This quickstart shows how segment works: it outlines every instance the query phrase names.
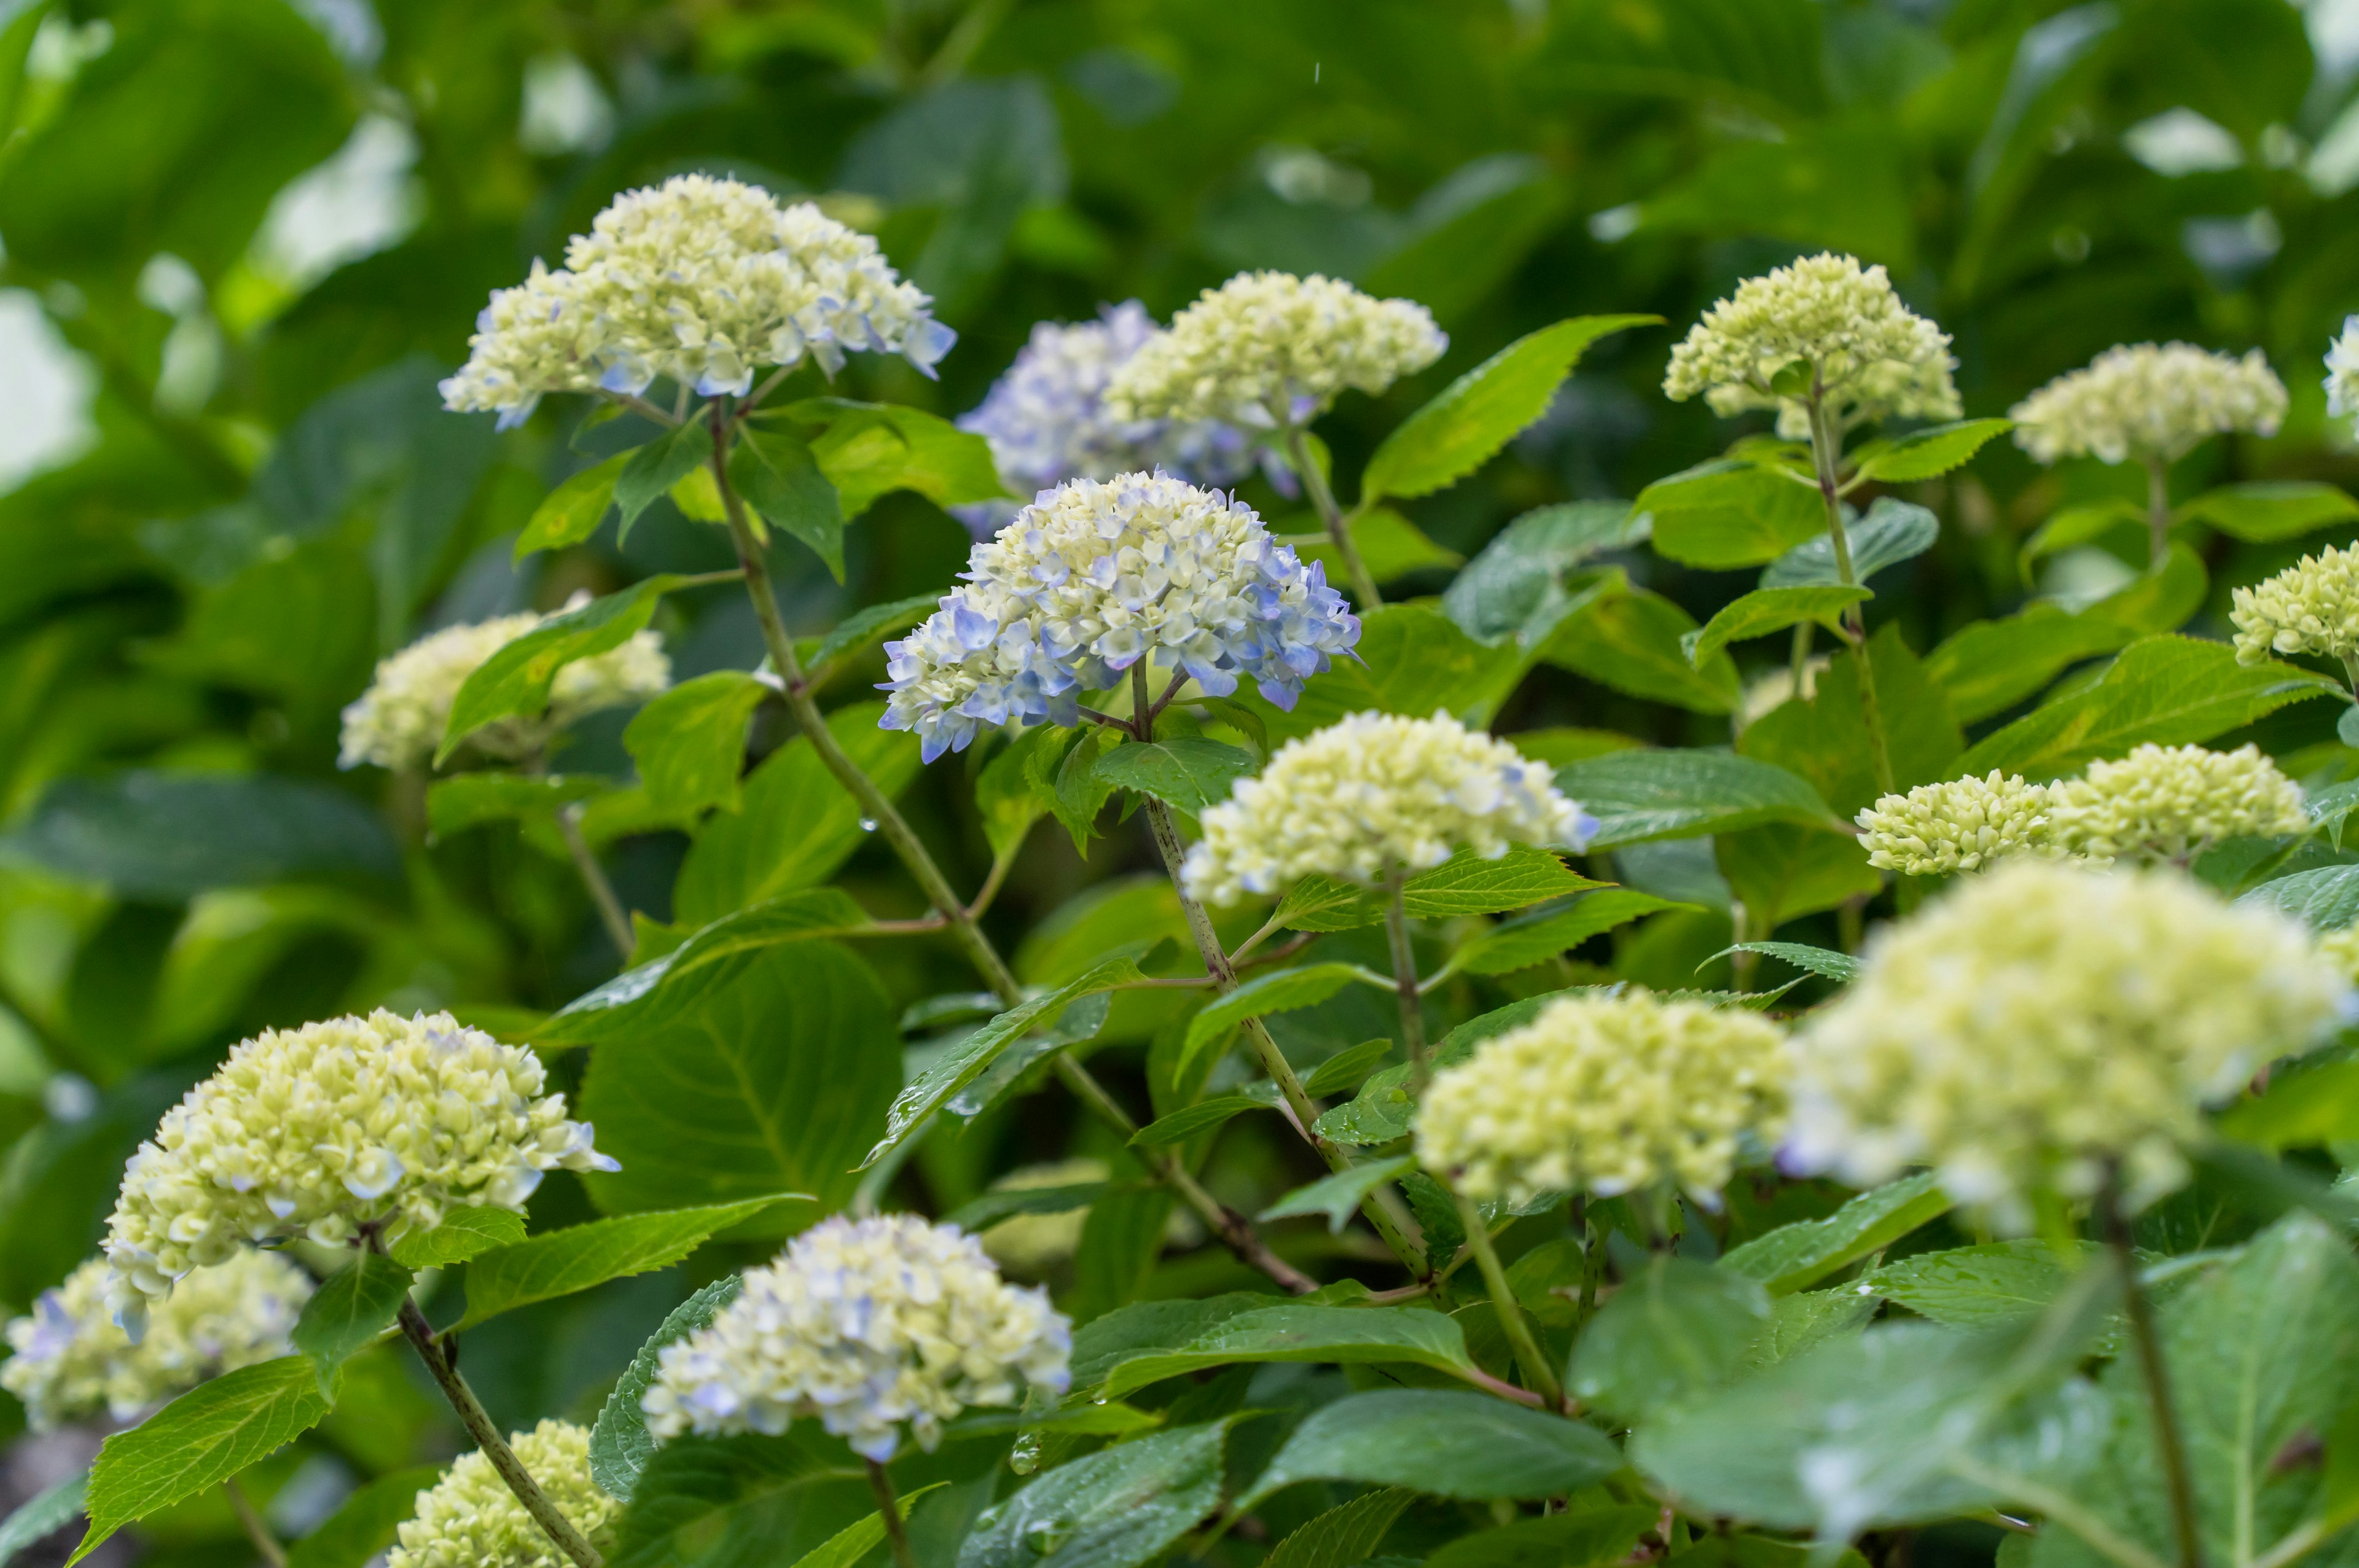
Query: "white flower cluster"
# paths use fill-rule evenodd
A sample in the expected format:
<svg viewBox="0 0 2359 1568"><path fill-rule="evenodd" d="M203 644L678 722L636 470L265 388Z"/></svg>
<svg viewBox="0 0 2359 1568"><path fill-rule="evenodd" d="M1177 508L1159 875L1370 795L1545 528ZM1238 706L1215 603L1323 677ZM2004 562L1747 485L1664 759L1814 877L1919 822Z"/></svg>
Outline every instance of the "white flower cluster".
<svg viewBox="0 0 2359 1568"><path fill-rule="evenodd" d="M2082 369L2056 377L2009 411L2018 425L2014 439L2037 461L2049 465L2068 458L2093 455L2109 464L2134 458L2173 462L2212 435L2235 431L2274 435L2288 407L2288 392L2257 349L2239 358L2180 342L2114 346Z"/></svg>
<svg viewBox="0 0 2359 1568"><path fill-rule="evenodd" d="M2239 663L2259 665L2274 654L2310 654L2341 660L2359 652L2359 545L2348 550L2329 546L2259 584L2233 589L2231 617Z"/></svg>
<svg viewBox="0 0 2359 1568"><path fill-rule="evenodd" d="M1206 290L1116 371L1106 400L1118 417L1217 421L1265 429L1307 425L1347 388L1375 395L1440 359L1449 341L1426 308L1408 299L1375 299L1342 280L1267 271L1239 274L1218 288Z"/></svg>
<svg viewBox="0 0 2359 1568"><path fill-rule="evenodd" d="M573 1568L571 1561L531 1517L483 1453L472 1450L456 1459L440 1480L418 1495L412 1518L398 1525L397 1541L385 1557L386 1568ZM625 1504L599 1489L592 1477L589 1429L567 1422L545 1418L533 1431L512 1433L509 1444L523 1466L560 1511L601 1553L611 1553Z"/></svg>
<svg viewBox="0 0 2359 1568"><path fill-rule="evenodd" d="M1556 788L1550 770L1524 757L1507 741L1468 728L1444 710L1422 720L1368 710L1280 746L1258 777L1238 781L1230 798L1201 814L1202 839L1187 853L1180 878L1190 896L1212 903L1231 903L1248 894L1267 894L1314 873L1365 884L1440 865L1461 848L1495 860L1517 844L1582 848L1598 825Z"/></svg>
<svg viewBox="0 0 2359 1568"><path fill-rule="evenodd" d="M101 1257L82 1263L60 1285L40 1293L28 1315L11 1320L5 1332L14 1354L0 1370L0 1386L24 1404L30 1425L38 1432L104 1413L119 1423L134 1421L149 1409L220 1374L294 1353L289 1336L314 1284L303 1270L279 1254L241 1249L216 1267L196 1270L150 1315L147 1332L136 1345L112 1319L107 1304L108 1262Z"/></svg>
<svg viewBox="0 0 2359 1568"><path fill-rule="evenodd" d="M1872 865L1917 876L1980 869L2004 856L2049 849L2049 788L1994 771L1985 778L1971 777L1916 786L1904 795L1886 795L1855 818Z"/></svg>
<svg viewBox="0 0 2359 1568"><path fill-rule="evenodd" d="M1806 367L1825 404L1844 427L1888 417L1954 418L1960 411L1948 335L1902 304L1882 265L1864 267L1854 257L1829 253L1801 259L1741 284L1733 297L1714 304L1673 350L1663 388L1675 402L1701 395L1723 416L1756 407L1778 407L1780 433L1799 440L1810 433L1800 398L1771 385L1780 372L1798 364Z"/></svg>
<svg viewBox="0 0 2359 1568"><path fill-rule="evenodd" d="M833 1217L798 1236L772 1265L745 1273L743 1292L711 1325L662 1349L657 1378L641 1400L648 1430L660 1442L684 1433L782 1433L796 1418L813 1417L866 1457L882 1462L899 1449L905 1422L921 1447L932 1450L945 1423L969 1406L1014 1404L1027 1384L1061 1394L1069 1382L1070 1325L1041 1291L1007 1285L974 1238L912 1215L858 1219Z"/></svg>
<svg viewBox="0 0 2359 1568"><path fill-rule="evenodd" d="M1209 695L1228 695L1248 675L1266 699L1290 709L1306 678L1326 669L1358 641L1359 622L1314 564L1273 538L1253 509L1169 476L1132 473L1106 482L1077 479L1044 493L990 540L973 546L962 587L904 640L886 643L889 700L882 726L916 731L927 761L965 747L981 730L1011 721L1076 724L1080 692L1114 687L1142 658L1183 670Z"/></svg>
<svg viewBox="0 0 2359 1568"><path fill-rule="evenodd" d="M394 770L425 765L441 743L454 698L468 678L506 644L538 627L545 617L527 612L434 632L378 663L371 687L342 711L340 766L348 769L366 762ZM669 687L671 669L658 633L643 630L612 650L563 665L551 684L548 708L538 718L510 717L474 731L466 744L485 757L514 762L533 756L575 720L592 711L646 701ZM565 607L571 611L588 601L579 594Z"/></svg>
<svg viewBox="0 0 2359 1568"><path fill-rule="evenodd" d="M324 1245L350 1241L363 1224L381 1224L388 1239L412 1227L432 1229L453 1204L520 1209L549 1169L614 1170L616 1162L594 1151L591 1124L568 1119L562 1094L543 1095L544 1068L529 1048L505 1044L441 1013L404 1018L384 1011L262 1033L237 1045L212 1076L189 1091L129 1161L105 1239L111 1307L133 1336L152 1298L165 1298L193 1269L224 1263L243 1244L299 1235Z"/></svg>
<svg viewBox="0 0 2359 1568"><path fill-rule="evenodd" d="M2180 1146L2201 1134L2201 1104L2233 1092L2262 1064L2308 1046L2353 1011L2352 985L2318 954L2305 928L2272 912L2228 906L2177 871L2097 871L2020 858L1960 885L1911 918L1872 936L1863 974L1799 1035L1788 1162L1866 1187L1914 1165L1931 1165L1946 1192L2014 1231L2030 1227L2036 1193L2089 1197L2118 1162L2131 1206L2142 1206L2186 1179Z"/></svg>
<svg viewBox="0 0 2359 1568"><path fill-rule="evenodd" d="M897 276L870 238L825 215L809 202L783 205L759 187L691 173L618 196L567 249L567 268L551 273L537 261L524 285L496 292L480 317L466 365L440 385L447 408L500 411L502 429L522 422L546 393L597 390L636 395L662 376L707 396L748 392L759 367L797 365L808 353L832 375L849 350L897 352L927 375L956 339L929 314L929 297Z"/></svg>
<svg viewBox="0 0 2359 1568"><path fill-rule="evenodd" d="M2359 414L2359 314L2346 318L2341 335L2331 345L2325 359L2327 373L2324 382L2330 416L2338 416Z"/></svg>
<svg viewBox="0 0 2359 1568"><path fill-rule="evenodd" d="M2118 761L2092 762L2082 777L2050 786L2048 807L2055 843L2062 852L2101 868L2120 860L2140 861L2183 860L2216 841L2232 837L2292 835L2309 831L2301 790L2252 743L2224 753L2192 745L2167 748L2147 742Z"/></svg>
<svg viewBox="0 0 2359 1568"><path fill-rule="evenodd" d="M1419 1160L1470 1198L1526 1203L1544 1194L1576 1188L1607 1197L1669 1181L1710 1204L1730 1177L1742 1133L1754 1130L1774 1143L1784 1119L1788 1059L1786 1037L1761 1016L1631 991L1570 997L1550 1005L1530 1022L1484 1042L1467 1060L1437 1075L1418 1117Z"/></svg>

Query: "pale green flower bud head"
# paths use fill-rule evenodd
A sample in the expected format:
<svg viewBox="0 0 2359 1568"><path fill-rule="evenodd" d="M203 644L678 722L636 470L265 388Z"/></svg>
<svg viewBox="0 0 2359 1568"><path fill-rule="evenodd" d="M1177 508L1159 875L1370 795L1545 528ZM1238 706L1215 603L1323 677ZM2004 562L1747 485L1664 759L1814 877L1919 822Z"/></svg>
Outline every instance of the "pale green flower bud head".
<svg viewBox="0 0 2359 1568"><path fill-rule="evenodd" d="M2330 416L2339 416L2359 414L2359 314L2347 317L2341 334L2331 345L2325 359L2327 373L2324 382Z"/></svg>
<svg viewBox="0 0 2359 1568"><path fill-rule="evenodd" d="M2037 461L2048 465L2072 457L2093 456L2107 463L2152 459L2171 463L2213 435L2234 432L2273 435L2288 409L2288 392L2257 349L2239 358L2180 342L2117 346L2100 354L2089 366L2057 377L2013 407L2009 416L2018 422L2014 439Z"/></svg>
<svg viewBox="0 0 2359 1568"><path fill-rule="evenodd" d="M2322 957L2348 979L2359 982L2359 925L2352 925L2320 934L2317 939L2318 949Z"/></svg>
<svg viewBox="0 0 2359 1568"><path fill-rule="evenodd" d="M2049 789L1994 770L1989 775L1919 785L1903 794L1885 795L1855 818L1872 866L1914 875L1934 875L1982 869L2010 854L2049 852Z"/></svg>
<svg viewBox="0 0 2359 1568"><path fill-rule="evenodd" d="M1268 271L1238 275L1178 313L1169 330L1152 338L1116 372L1107 392L1107 406L1121 419L1214 420L1261 428L1307 424L1347 388L1378 395L1399 378L1428 367L1440 358L1449 343L1426 308L1408 299L1375 299L1341 280Z"/></svg>
<svg viewBox="0 0 2359 1568"><path fill-rule="evenodd" d="M437 1485L418 1494L413 1517L397 1527L397 1542L385 1557L386 1568L572 1568L571 1562L531 1517L482 1452L473 1450L458 1457ZM612 1555L624 1503L600 1490L592 1477L589 1429L571 1422L546 1418L532 1431L511 1433L510 1445L517 1459L558 1509L603 1554Z"/></svg>
<svg viewBox="0 0 2359 1568"><path fill-rule="evenodd" d="M2209 845L2229 837L2268 837L2304 833L2310 828L2301 791L2255 745L2223 753L2190 745L2165 748L2148 742L2117 761L2093 762L2082 777L2050 786L2049 811L2053 839L2060 851L2102 867L2121 860L2136 862L2182 861Z"/></svg>
<svg viewBox="0 0 2359 1568"><path fill-rule="evenodd" d="M11 1320L5 1332L14 1354L0 1370L0 1386L21 1400L36 1432L103 1415L124 1423L222 1373L292 1354L291 1331L314 1286L308 1273L282 1255L241 1249L217 1266L197 1270L151 1312L144 1336L136 1345L114 1321L106 1300L110 1266L103 1256L82 1263L60 1285L41 1293L29 1314Z"/></svg>
<svg viewBox="0 0 2359 1568"><path fill-rule="evenodd" d="M2352 1013L2352 984L2318 953L2306 928L2272 911L2228 905L2175 869L2103 871L2022 857L1960 882L1914 915L1871 936L1863 974L1799 1033L1788 1162L1866 1188L1917 1166L1931 1166L1945 1191L2010 1232L2029 1229L2039 1193L2085 1199L2101 1189L2109 1163L2119 1162L2126 1199L2135 1209L2184 1184L2182 1146L2202 1136L2201 1105L2234 1093L2261 1065L2310 1046Z"/></svg>
<svg viewBox="0 0 2359 1568"><path fill-rule="evenodd" d="M2359 652L2359 546L2347 550L2330 546L2259 584L2233 590L2231 616L2238 661L2246 665L2261 664L2274 655L2310 654L2342 661Z"/></svg>
<svg viewBox="0 0 2359 1568"><path fill-rule="evenodd" d="M1636 989L1621 994L1571 996L1550 1005L1529 1023L1484 1042L1468 1059L1436 1075L1419 1113L1416 1134L1419 1161L1472 1199L1527 1203L1546 1194L1576 1189L1605 1197L1669 1182L1709 1204L1730 1179L1742 1134L1751 1131L1774 1143L1785 1115L1788 1044L1780 1030L1756 1014L1661 999Z"/></svg>
<svg viewBox="0 0 2359 1568"><path fill-rule="evenodd" d="M1201 816L1202 837L1182 862L1181 881L1190 897L1221 905L1275 892L1314 873L1364 884L1440 865L1462 848L1495 860L1518 844L1582 848L1597 824L1556 788L1549 769L1523 757L1509 742L1467 728L1445 710L1420 720L1371 711L1359 713L1281 746L1257 778L1238 781L1230 799L1209 807Z"/></svg>
<svg viewBox="0 0 2359 1568"><path fill-rule="evenodd" d="M1882 265L1863 267L1856 258L1830 253L1802 259L1741 284L1733 297L1716 303L1673 350L1663 389L1675 402L1703 395L1715 412L1726 416L1753 408L1779 407L1780 432L1799 440L1810 435L1801 402L1771 389L1777 373L1799 362L1812 370L1828 405L1844 427L1895 416L1951 419L1960 412L1947 334L1903 305Z"/></svg>

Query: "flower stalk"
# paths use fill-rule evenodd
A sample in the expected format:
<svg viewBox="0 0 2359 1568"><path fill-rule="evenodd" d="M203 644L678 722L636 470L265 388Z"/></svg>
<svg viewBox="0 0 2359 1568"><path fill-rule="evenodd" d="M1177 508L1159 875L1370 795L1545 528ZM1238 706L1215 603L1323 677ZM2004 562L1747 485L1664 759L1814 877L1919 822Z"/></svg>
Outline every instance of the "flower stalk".
<svg viewBox="0 0 2359 1568"><path fill-rule="evenodd" d="M1512 1289L1479 1206L1461 1194L1455 1197L1467 1233L1469 1244L1494 1303L1496 1314L1528 1385L1541 1396L1549 1409L1563 1411L1567 1407L1561 1381L1540 1345Z"/></svg>
<svg viewBox="0 0 2359 1568"><path fill-rule="evenodd" d="M1349 521L1336 503L1327 474L1310 451L1306 429L1299 424L1288 424L1283 439L1289 462L1302 480L1314 508L1342 559L1345 574L1363 614L1382 607L1385 600L1349 533Z"/></svg>
<svg viewBox="0 0 2359 1568"><path fill-rule="evenodd" d="M2147 1400L2171 1517L2176 1568L2201 1568L2201 1537L2185 1445L2171 1397L2168 1370L2151 1304L2135 1253L2131 1229L2123 1209L2118 1162L2099 1194L2096 1206L2101 1230L2122 1280L2125 1314Z"/></svg>
<svg viewBox="0 0 2359 1568"><path fill-rule="evenodd" d="M1817 484L1825 508L1838 582L1845 587L1858 584L1843 514L1838 471L1842 438L1821 377L1814 368L1812 390L1807 401L1810 440ZM1870 742L1871 761L1880 794L1894 793L1896 779L1862 613L1857 602L1843 611L1843 630L1857 665L1864 724Z"/></svg>
<svg viewBox="0 0 2359 1568"><path fill-rule="evenodd" d="M891 1481L885 1466L873 1458L864 1461L868 1478L878 1505L880 1515L897 1568L919 1568Z"/></svg>

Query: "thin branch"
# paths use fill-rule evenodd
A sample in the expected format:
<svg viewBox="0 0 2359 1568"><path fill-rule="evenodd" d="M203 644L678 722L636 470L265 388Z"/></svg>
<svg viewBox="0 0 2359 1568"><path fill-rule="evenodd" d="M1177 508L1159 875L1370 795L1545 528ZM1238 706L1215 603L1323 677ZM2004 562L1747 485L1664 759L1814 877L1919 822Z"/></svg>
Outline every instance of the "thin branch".
<svg viewBox="0 0 2359 1568"><path fill-rule="evenodd" d="M684 422L683 416L668 412L654 405L639 395L620 393L601 389L600 395L667 427L675 427Z"/></svg>
<svg viewBox="0 0 2359 1568"><path fill-rule="evenodd" d="M1136 739L1138 735L1138 730L1132 720L1114 717L1085 706L1082 706L1077 708L1081 717L1111 729L1116 730Z"/></svg>
<svg viewBox="0 0 2359 1568"><path fill-rule="evenodd" d="M283 1545L278 1541L233 1475L224 1480L223 1485L234 1511L266 1568L287 1568L288 1557Z"/></svg>

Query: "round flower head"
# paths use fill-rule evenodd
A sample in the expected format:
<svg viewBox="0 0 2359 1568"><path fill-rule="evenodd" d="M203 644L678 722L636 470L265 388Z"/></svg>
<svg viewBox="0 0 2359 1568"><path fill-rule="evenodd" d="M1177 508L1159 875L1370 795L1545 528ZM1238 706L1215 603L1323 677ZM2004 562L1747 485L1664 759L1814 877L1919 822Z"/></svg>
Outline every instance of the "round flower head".
<svg viewBox="0 0 2359 1568"><path fill-rule="evenodd" d="M1238 781L1230 798L1201 814L1202 838L1183 861L1181 879L1190 896L1215 904L1274 892L1313 873L1362 883L1440 865L1461 848L1495 860L1516 844L1582 848L1597 824L1556 788L1549 768L1524 758L1509 742L1467 728L1445 711L1422 720L1370 711L1359 713L1280 747L1258 777Z"/></svg>
<svg viewBox="0 0 2359 1568"><path fill-rule="evenodd" d="M1107 402L1117 416L1218 421L1266 429L1302 425L1312 419L1347 388L1375 395L1440 359L1449 341L1426 308L1408 299L1375 299L1341 280L1272 272L1241 273L1218 288L1206 290L1115 372Z"/></svg>
<svg viewBox="0 0 2359 1568"><path fill-rule="evenodd" d="M531 1051L461 1026L447 1013L406 1018L384 1011L262 1033L237 1045L213 1076L191 1088L129 1161L105 1239L111 1307L132 1332L152 1298L165 1298L191 1270L227 1261L243 1243L297 1236L330 1245L350 1241L364 1224L378 1225L386 1238L437 1226L451 1205L495 1206L520 1211L549 1169L616 1170L615 1162L593 1151L592 1125L567 1119L562 1094L543 1095L544 1069Z"/></svg>
<svg viewBox="0 0 2359 1568"><path fill-rule="evenodd" d="M2332 343L2325 359L2327 373L2323 384L2327 394L2329 414L2337 416L2359 414L2359 315L2347 316L2341 336Z"/></svg>
<svg viewBox="0 0 2359 1568"><path fill-rule="evenodd" d="M59 1286L40 1293L30 1314L11 1321L5 1331L14 1355L0 1369L0 1386L22 1401L35 1431L104 1414L122 1423L214 1376L294 1353L289 1336L314 1285L304 1270L278 1254L241 1249L216 1267L196 1270L150 1316L147 1332L136 1346L113 1320L106 1303L109 1265L103 1257L84 1261Z"/></svg>
<svg viewBox="0 0 2359 1568"><path fill-rule="evenodd" d="M1774 1141L1784 1117L1788 1057L1784 1034L1756 1014L1661 1000L1643 990L1568 997L1550 1005L1529 1023L1484 1042L1467 1060L1435 1076L1418 1119L1418 1158L1470 1198L1526 1204L1544 1194L1578 1188L1603 1197L1671 1182L1709 1205L1730 1178L1741 1134L1753 1130Z"/></svg>
<svg viewBox="0 0 2359 1568"><path fill-rule="evenodd" d="M2359 545L2349 550L2329 546L2259 584L2233 589L2231 617L2238 661L2246 665L2261 664L2274 654L2310 654L2342 661L2359 652Z"/></svg>
<svg viewBox="0 0 2359 1568"><path fill-rule="evenodd" d="M2223 753L2191 745L2168 748L2147 742L2118 761L2092 762L2082 777L2050 786L2049 811L2054 842L2061 851L2102 867L2121 859L2135 861L2183 860L2226 837L2303 834L2310 827L2301 791L2254 744Z"/></svg>
<svg viewBox="0 0 2359 1568"><path fill-rule="evenodd" d="M889 696L883 727L916 730L927 761L965 747L981 730L1010 721L1077 724L1080 692L1114 687L1138 660L1182 670L1206 693L1224 697L1249 675L1264 697L1290 709L1305 680L1353 648L1360 625L1316 563L1303 564L1291 547L1275 541L1252 509L1167 475L1134 473L1105 482L1077 479L1041 494L994 538L973 546L962 587L905 640L886 643Z"/></svg>
<svg viewBox="0 0 2359 1568"><path fill-rule="evenodd" d="M525 1509L483 1453L473 1449L454 1461L439 1483L417 1495L412 1518L398 1526L397 1542L385 1556L386 1568L571 1568L571 1562ZM517 1459L559 1510L602 1553L612 1554L624 1503L602 1492L592 1478L589 1429L563 1421L545 1418L533 1431L512 1433L509 1443Z"/></svg>
<svg viewBox="0 0 2359 1568"><path fill-rule="evenodd" d="M2317 938L2317 948L2321 957L2346 979L2359 982L2359 925L2353 925L2320 934Z"/></svg>
<svg viewBox="0 0 2359 1568"><path fill-rule="evenodd" d="M429 763L442 741L453 700L468 678L500 648L540 625L545 617L529 612L437 631L378 663L368 691L343 709L340 765L347 769L364 763L397 770ZM471 734L466 745L484 756L514 762L535 755L580 717L599 709L644 702L669 687L671 669L658 633L643 630L612 650L561 666L550 687L548 708L538 717L512 716ZM577 595L568 610L588 601Z"/></svg>
<svg viewBox="0 0 2359 1568"><path fill-rule="evenodd" d="M2227 906L2178 871L2102 871L2020 858L1956 886L1914 916L1871 937L1863 974L1799 1037L1789 1162L1866 1187L1915 1165L1930 1165L1951 1197L1984 1210L2005 1229L2028 1229L2038 1192L2086 1198L2101 1187L2108 1162L2119 1162L2129 1203L2139 1207L2184 1182L2180 1144L2201 1134L2201 1103L2234 1092L2262 1064L2309 1045L2350 1013L2353 990L2299 925L2271 911Z"/></svg>
<svg viewBox="0 0 2359 1568"><path fill-rule="evenodd" d="M955 336L929 317L929 297L898 277L870 238L824 215L810 202L783 205L758 186L685 174L620 196L568 245L566 269L552 273L537 262L523 286L496 292L480 318L466 365L440 386L447 408L501 411L503 429L521 422L545 393L595 390L636 395L660 376L707 395L747 393L761 367L793 367L809 355L832 375L849 350L897 352L929 375Z"/></svg>
<svg viewBox="0 0 2359 1568"><path fill-rule="evenodd" d="M1667 395L1678 402L1702 394L1714 411L1724 416L1759 407L1779 407L1781 431L1799 438L1810 433L1800 400L1772 388L1778 373L1799 363L1808 368L1824 402L1843 427L1897 416L1947 419L1960 413L1947 335L1903 305L1881 265L1864 267L1854 257L1829 253L1802 259L1741 284L1733 297L1714 304L1673 351L1664 384Z"/></svg>
<svg viewBox="0 0 2359 1568"><path fill-rule="evenodd" d="M659 1443L683 1433L781 1433L796 1419L811 1416L869 1459L887 1460L901 1445L903 1423L928 1452L940 1441L941 1426L969 1406L1014 1404L1027 1384L1061 1394L1069 1381L1070 1325L1040 1291L1007 1285L978 1242L955 1227L897 1214L855 1221L836 1216L804 1232L768 1267L746 1271L742 1292L710 1325L662 1349L655 1381L641 1400L648 1430Z"/></svg>
<svg viewBox="0 0 2359 1568"><path fill-rule="evenodd" d="M1905 794L1886 795L1856 817L1871 865L1916 876L1981 869L2007 855L2048 850L2049 788L1993 771L1986 778L1967 778L1917 786Z"/></svg>
<svg viewBox="0 0 2359 1568"><path fill-rule="evenodd" d="M2234 431L2274 435L2288 407L2288 393L2257 349L2240 358L2173 342L2115 346L2101 354L2085 368L2058 376L2011 409L2017 442L2040 464L2092 454L2109 464L2133 458L2171 463L2213 435Z"/></svg>

